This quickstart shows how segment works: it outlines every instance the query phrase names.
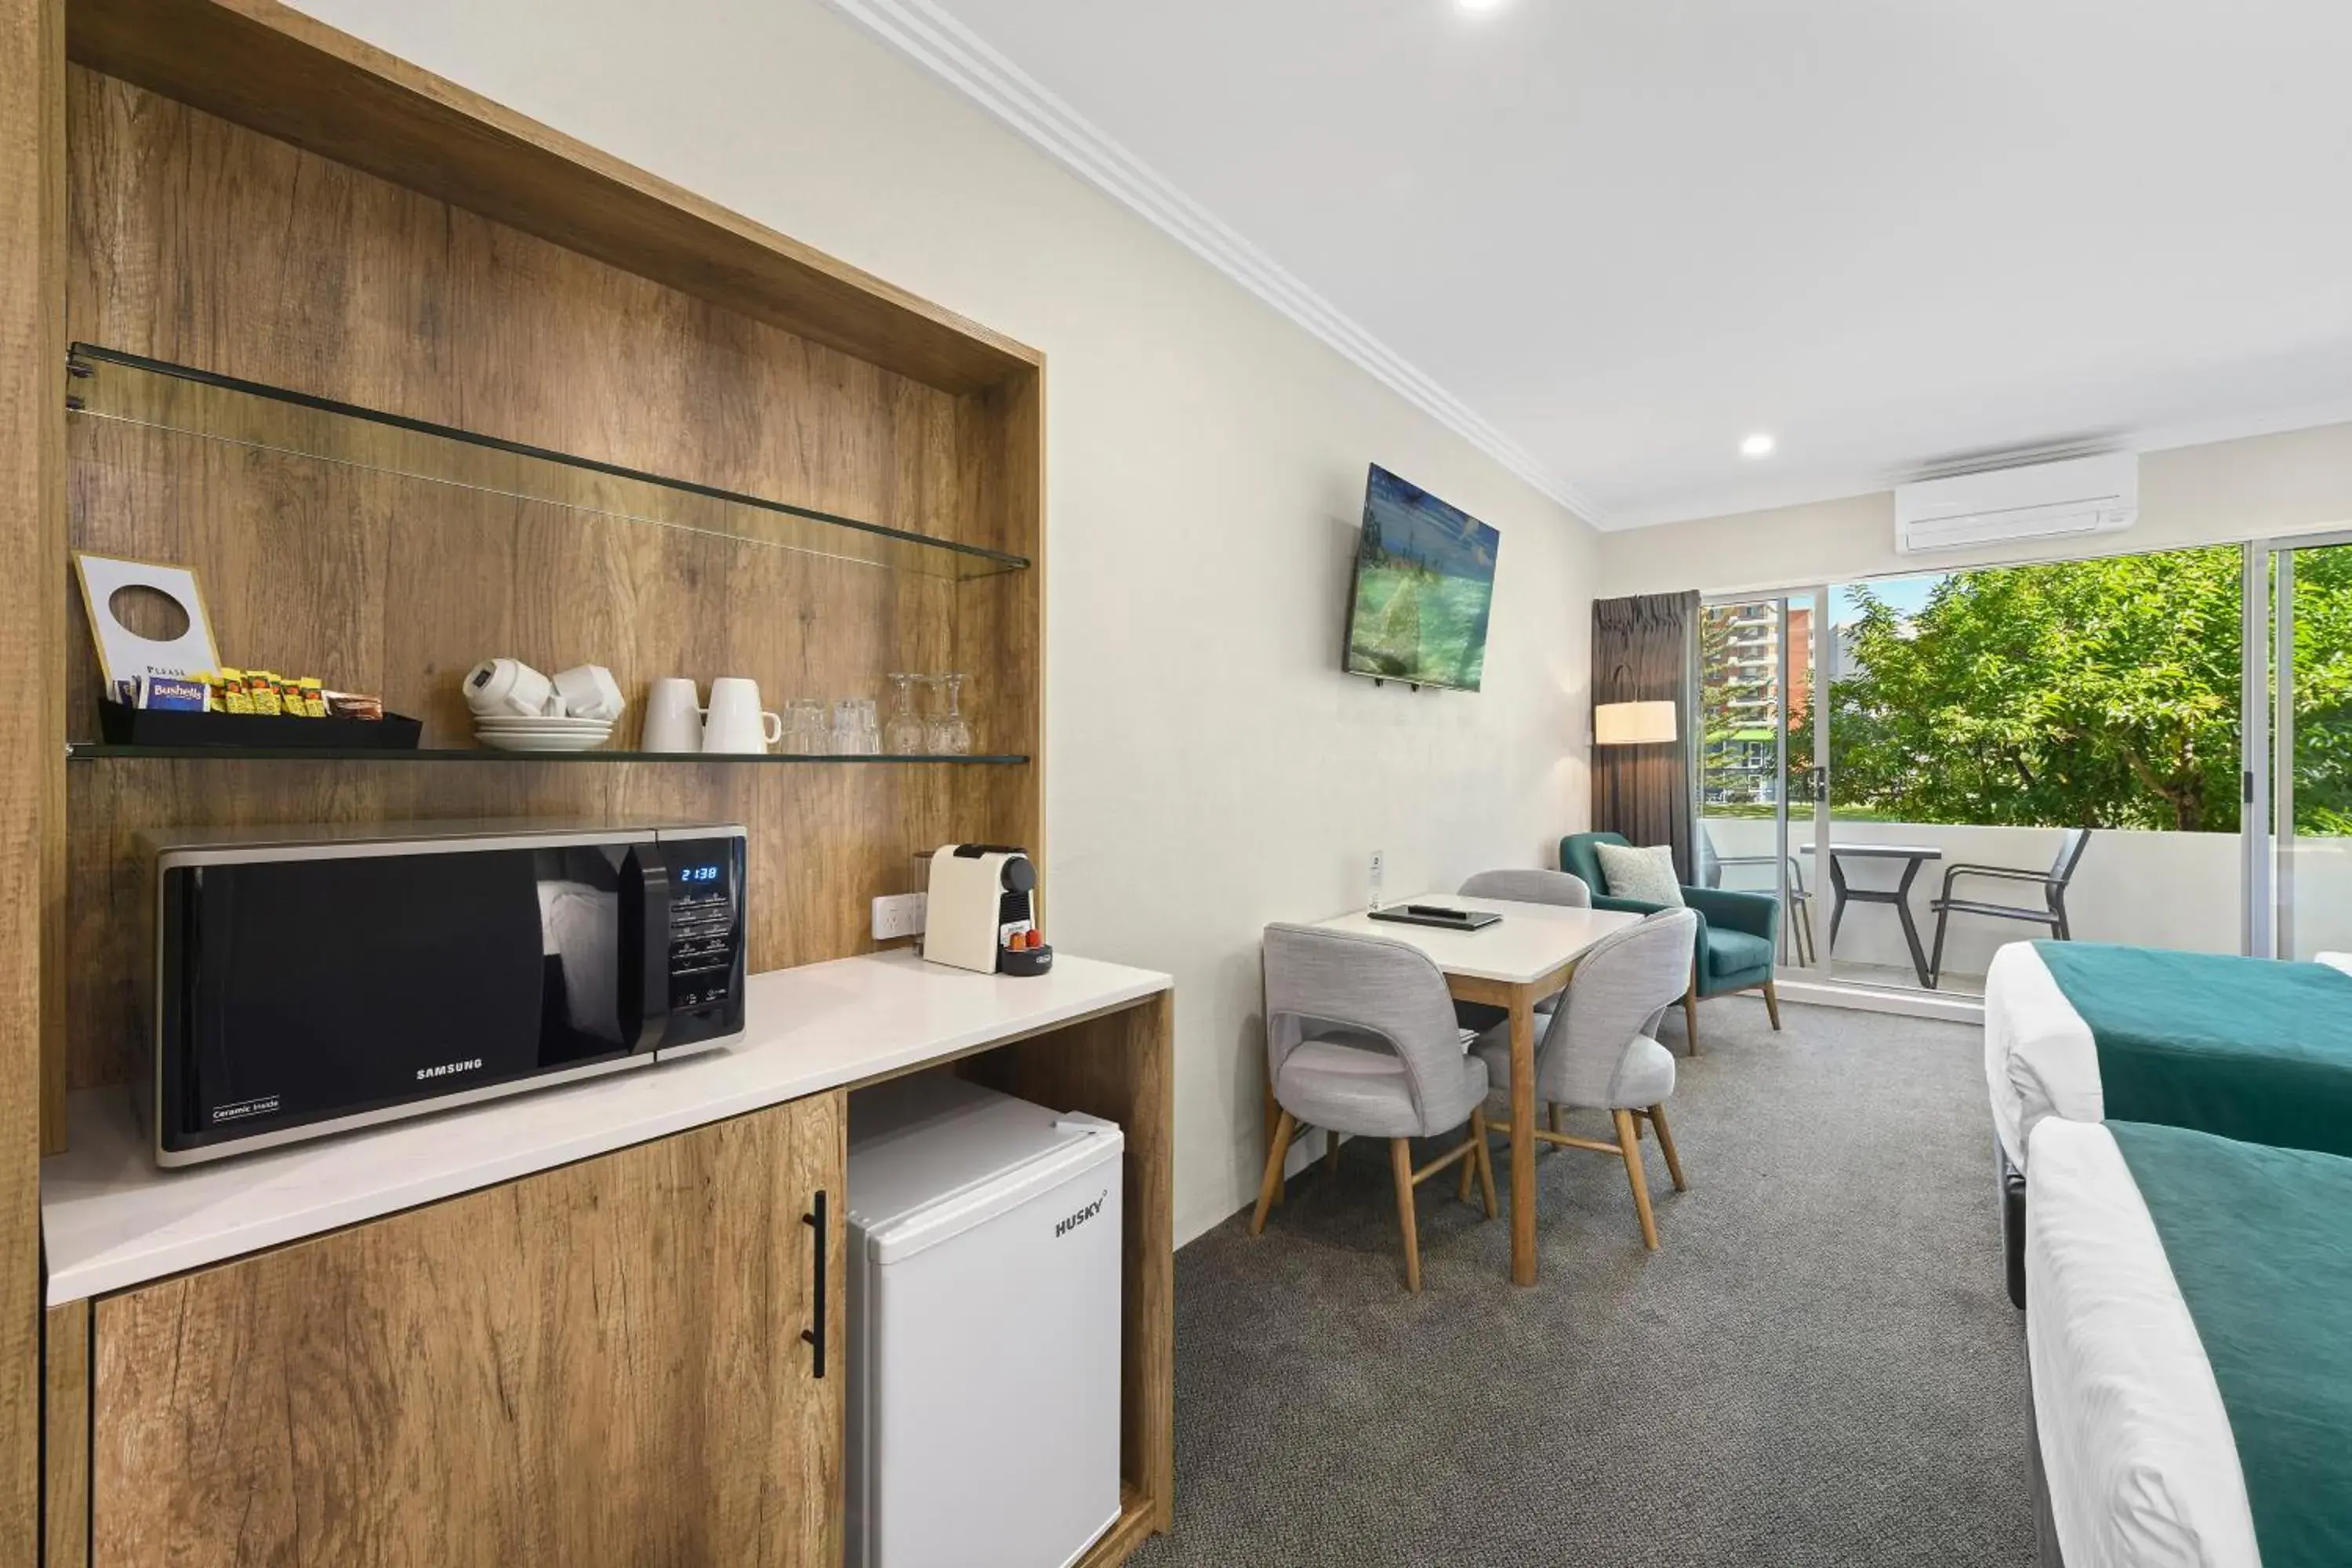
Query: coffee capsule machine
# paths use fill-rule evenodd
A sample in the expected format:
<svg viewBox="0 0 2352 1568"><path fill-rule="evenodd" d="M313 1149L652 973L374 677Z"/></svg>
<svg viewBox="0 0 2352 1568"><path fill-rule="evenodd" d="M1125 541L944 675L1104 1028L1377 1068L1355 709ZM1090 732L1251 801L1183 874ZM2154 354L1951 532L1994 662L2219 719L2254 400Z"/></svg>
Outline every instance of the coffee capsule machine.
<svg viewBox="0 0 2352 1568"><path fill-rule="evenodd" d="M986 973L1037 976L1051 969L1053 950L1045 945L1034 917L1035 868L1024 850L1015 847L982 844L954 844L940 847L930 855L923 950L925 959Z"/></svg>

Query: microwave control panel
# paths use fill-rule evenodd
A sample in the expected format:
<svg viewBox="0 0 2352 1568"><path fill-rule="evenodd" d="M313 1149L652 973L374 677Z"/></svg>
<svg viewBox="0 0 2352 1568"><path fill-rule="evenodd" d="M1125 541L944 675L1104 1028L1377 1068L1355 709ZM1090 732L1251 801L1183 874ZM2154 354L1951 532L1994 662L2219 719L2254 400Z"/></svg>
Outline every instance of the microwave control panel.
<svg viewBox="0 0 2352 1568"><path fill-rule="evenodd" d="M665 1045L740 1028L744 937L740 892L744 868L744 841L739 837L666 842L669 900L668 961L671 1021ZM693 1026L706 1021L719 1026L705 1029Z"/></svg>

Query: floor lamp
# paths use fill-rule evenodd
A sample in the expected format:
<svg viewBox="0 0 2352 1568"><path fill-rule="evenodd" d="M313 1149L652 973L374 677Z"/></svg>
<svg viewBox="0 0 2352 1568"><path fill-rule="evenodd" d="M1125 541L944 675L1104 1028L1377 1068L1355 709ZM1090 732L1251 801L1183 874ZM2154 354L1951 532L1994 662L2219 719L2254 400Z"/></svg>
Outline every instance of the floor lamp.
<svg viewBox="0 0 2352 1568"><path fill-rule="evenodd" d="M1596 705L1593 710L1593 744L1597 747L1629 747L1674 743L1678 738L1675 701L1665 700L1609 702ZM1605 830L1622 831L1621 825L1624 820L1621 793L1621 770L1612 765L1607 771L1606 821Z"/></svg>

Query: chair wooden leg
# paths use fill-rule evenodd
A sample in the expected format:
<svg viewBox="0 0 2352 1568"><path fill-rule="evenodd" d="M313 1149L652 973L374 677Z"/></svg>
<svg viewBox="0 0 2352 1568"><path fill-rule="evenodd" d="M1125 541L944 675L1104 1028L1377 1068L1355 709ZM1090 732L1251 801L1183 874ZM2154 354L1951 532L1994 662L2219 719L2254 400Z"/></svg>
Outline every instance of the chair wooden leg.
<svg viewBox="0 0 2352 1568"><path fill-rule="evenodd" d="M1659 1243L1643 1167L1641 1152L1636 1140L1633 1113L1626 1110L1618 1110L1612 1112L1616 1125L1621 1152L1625 1163L1645 1246L1649 1249L1657 1250Z"/></svg>
<svg viewBox="0 0 2352 1568"><path fill-rule="evenodd" d="M1777 1032L1782 1027L1777 992L1776 981L1769 978L1763 984L1762 989L1771 1026Z"/></svg>
<svg viewBox="0 0 2352 1568"><path fill-rule="evenodd" d="M1698 1034L1696 1008L1697 998L1696 988L1696 974L1684 997L1683 1004L1685 1018L1689 1054L1695 1057L1698 1050Z"/></svg>
<svg viewBox="0 0 2352 1568"><path fill-rule="evenodd" d="M1414 1193L1415 1189L1410 1140L1397 1137L1391 1143L1401 1231L1405 1262L1405 1287L1409 1292L1417 1293L1421 1290L1421 1273L1418 1251Z"/></svg>
<svg viewBox="0 0 2352 1568"><path fill-rule="evenodd" d="M1550 1131L1557 1133L1560 1131L1560 1106L1556 1102L1547 1102L1547 1118L1548 1127Z"/></svg>
<svg viewBox="0 0 2352 1568"><path fill-rule="evenodd" d="M1340 1154L1340 1134L1326 1128L1327 1148L1325 1162L1327 1173L1336 1173L1339 1168Z"/></svg>
<svg viewBox="0 0 2352 1568"><path fill-rule="evenodd" d="M1263 1112L1266 1136L1270 1146L1286 1115L1281 1110L1275 1097L1270 1080L1264 1087ZM1272 1203L1278 1205L1285 1197L1282 1183L1276 1180Z"/></svg>
<svg viewBox="0 0 2352 1568"><path fill-rule="evenodd" d="M1271 1141L1257 1204L1250 1228L1251 1236L1261 1235L1270 1209L1279 1197L1283 1183L1284 1163L1296 1126L1296 1122L1290 1112L1280 1111Z"/></svg>
<svg viewBox="0 0 2352 1568"><path fill-rule="evenodd" d="M1471 1127L1475 1146L1470 1161L1465 1163L1465 1167L1474 1163L1482 1195L1485 1216L1490 1219L1498 1217L1499 1208L1488 1140L1488 1134L1484 1108L1473 1109Z"/></svg>
<svg viewBox="0 0 2352 1568"><path fill-rule="evenodd" d="M1474 1175L1473 1166L1475 1163L1475 1155L1460 1162L1456 1183L1456 1201L1465 1203L1469 1201ZM1484 1143L1483 1119L1483 1108L1475 1110L1469 1136Z"/></svg>
<svg viewBox="0 0 2352 1568"><path fill-rule="evenodd" d="M1663 1110L1663 1105L1650 1107L1645 1116L1655 1134L1675 1190L1686 1192L1688 1184Z"/></svg>

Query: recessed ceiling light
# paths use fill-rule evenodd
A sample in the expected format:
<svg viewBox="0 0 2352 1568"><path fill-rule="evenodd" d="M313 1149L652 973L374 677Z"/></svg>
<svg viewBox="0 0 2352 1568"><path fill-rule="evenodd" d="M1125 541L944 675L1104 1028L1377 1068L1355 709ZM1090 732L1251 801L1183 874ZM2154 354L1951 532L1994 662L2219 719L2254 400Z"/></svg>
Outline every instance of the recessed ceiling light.
<svg viewBox="0 0 2352 1568"><path fill-rule="evenodd" d="M1748 436L1740 444L1739 449L1742 456L1748 458L1760 458L1771 455L1776 447L1775 437L1769 434L1759 433Z"/></svg>
<svg viewBox="0 0 2352 1568"><path fill-rule="evenodd" d="M1462 9L1472 12L1486 12L1498 9L1505 0L1456 0Z"/></svg>

